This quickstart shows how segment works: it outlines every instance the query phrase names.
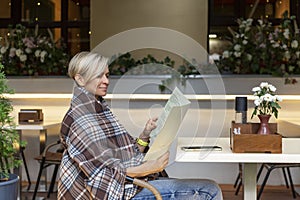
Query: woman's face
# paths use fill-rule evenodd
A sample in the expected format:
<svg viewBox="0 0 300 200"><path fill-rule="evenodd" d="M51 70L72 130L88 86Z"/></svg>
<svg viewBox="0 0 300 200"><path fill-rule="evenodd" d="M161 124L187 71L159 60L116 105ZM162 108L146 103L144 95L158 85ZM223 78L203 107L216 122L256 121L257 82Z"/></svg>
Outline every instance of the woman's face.
<svg viewBox="0 0 300 200"><path fill-rule="evenodd" d="M94 94L95 94L96 98L98 96L105 96L107 93L108 86L109 84L109 70L107 66L106 69L104 71L103 76L102 74L100 75L96 78L92 80L85 84L85 86L84 86L86 90Z"/></svg>

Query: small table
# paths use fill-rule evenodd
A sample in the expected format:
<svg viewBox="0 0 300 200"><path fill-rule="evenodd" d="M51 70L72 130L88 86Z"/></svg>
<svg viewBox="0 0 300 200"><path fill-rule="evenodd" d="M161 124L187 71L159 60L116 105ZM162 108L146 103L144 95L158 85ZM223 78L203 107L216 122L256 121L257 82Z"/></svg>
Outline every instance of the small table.
<svg viewBox="0 0 300 200"><path fill-rule="evenodd" d="M283 149L281 154L257 153L233 153L230 148L230 138L204 138L178 137L177 151L175 161L178 162L184 162L215 163L244 163L243 177L244 183L244 200L256 200L257 196L257 183L256 183L257 165L259 163L300 163L300 138L282 138L282 145ZM194 145L216 145L222 147L222 151L198 151L186 152L181 149L182 146L191 146Z"/></svg>
<svg viewBox="0 0 300 200"><path fill-rule="evenodd" d="M39 153L41 154L44 150L46 146L47 136L47 130L51 129L52 128L60 128L61 124L61 122L57 121L46 121L42 123L23 124L19 124L16 126L16 130L17 130L20 136L21 141L22 139L23 131L38 131L39 133ZM22 177L21 168L17 168L19 169L15 169L15 173L16 173L19 175L20 179L20 190L22 187L21 188ZM44 172L43 176L46 181L47 175L46 177L46 172ZM31 181L29 180L28 180L29 182Z"/></svg>
<svg viewBox="0 0 300 200"><path fill-rule="evenodd" d="M54 121L45 121L45 122L37 124L18 124L16 127L16 129L19 133L21 141L22 139L22 131L29 131L27 130L34 131L39 131L39 137L40 145L39 149L41 154L45 148L46 144L47 136L47 130L51 128L60 127L61 123L62 122Z"/></svg>

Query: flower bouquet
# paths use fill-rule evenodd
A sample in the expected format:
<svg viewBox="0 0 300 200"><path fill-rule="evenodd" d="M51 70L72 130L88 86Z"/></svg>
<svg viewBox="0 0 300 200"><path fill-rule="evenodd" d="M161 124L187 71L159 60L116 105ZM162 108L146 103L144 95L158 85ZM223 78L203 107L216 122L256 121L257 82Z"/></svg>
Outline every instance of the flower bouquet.
<svg viewBox="0 0 300 200"><path fill-rule="evenodd" d="M8 33L4 36L0 37L0 57L1 63L5 66L4 71L6 75L28 75L32 76L45 75L66 75L68 61L69 59L65 46L60 40L54 41L53 37L52 32L48 29L46 34L38 34L38 27L36 27L35 31L30 31L23 26L19 24L14 28L10 25Z"/></svg>
<svg viewBox="0 0 300 200"><path fill-rule="evenodd" d="M258 133L263 134L267 134L270 132L268 128L268 121L272 114L274 114L275 118L278 118L278 109L280 109L281 108L278 102L282 101L282 98L275 94L276 90L276 87L266 82L262 82L259 87L255 87L251 90L254 92L255 99L254 101L255 107L251 117L251 120L257 114L261 122L261 126L258 132Z"/></svg>
<svg viewBox="0 0 300 200"><path fill-rule="evenodd" d="M236 30L229 28L232 38L230 38L231 43L220 58L216 63L222 73L227 73L229 72L239 74L269 74L275 76L280 76L285 77L286 83L295 83L298 81L291 76L296 74L300 74L300 35L297 23L296 22L295 16L288 17L288 13L286 11L279 26L274 26L266 19L255 20L251 18L247 19L238 19L238 29Z"/></svg>

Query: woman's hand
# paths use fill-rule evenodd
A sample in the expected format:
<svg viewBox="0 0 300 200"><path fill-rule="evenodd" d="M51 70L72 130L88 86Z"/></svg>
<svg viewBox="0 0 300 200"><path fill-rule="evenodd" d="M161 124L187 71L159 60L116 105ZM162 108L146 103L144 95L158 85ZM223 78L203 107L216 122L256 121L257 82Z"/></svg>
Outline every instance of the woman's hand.
<svg viewBox="0 0 300 200"><path fill-rule="evenodd" d="M154 118L150 118L147 122L143 131L143 133L142 133L140 138L142 139L148 137L149 139L151 131L155 129L157 127L156 122L159 119L156 117Z"/></svg>
<svg viewBox="0 0 300 200"><path fill-rule="evenodd" d="M126 174L131 177L143 177L148 175L151 174L160 172L164 170L168 164L169 160L169 156L170 154L171 153L167 152L166 153L156 160L151 160L147 161L140 165L139 166L127 168L127 170Z"/></svg>

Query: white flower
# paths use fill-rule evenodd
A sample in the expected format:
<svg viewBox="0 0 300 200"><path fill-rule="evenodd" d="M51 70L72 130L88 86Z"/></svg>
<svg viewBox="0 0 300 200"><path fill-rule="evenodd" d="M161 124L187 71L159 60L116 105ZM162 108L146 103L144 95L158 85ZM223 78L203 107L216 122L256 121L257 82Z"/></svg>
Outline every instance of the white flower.
<svg viewBox="0 0 300 200"><path fill-rule="evenodd" d="M247 58L249 62L250 61L252 60L252 55L251 54L247 54Z"/></svg>
<svg viewBox="0 0 300 200"><path fill-rule="evenodd" d="M282 47L282 49L287 49L287 45L285 44L283 44Z"/></svg>
<svg viewBox="0 0 300 200"><path fill-rule="evenodd" d="M300 51L297 51L296 54L296 55L298 59L300 55Z"/></svg>
<svg viewBox="0 0 300 200"><path fill-rule="evenodd" d="M269 102L273 102L273 96L270 94L268 93L262 96L262 98L263 100Z"/></svg>
<svg viewBox="0 0 300 200"><path fill-rule="evenodd" d="M236 51L240 51L241 47L241 45L237 44L234 46L234 50Z"/></svg>
<svg viewBox="0 0 300 200"><path fill-rule="evenodd" d="M276 91L276 87L272 85L269 85L269 88L271 92L275 92Z"/></svg>
<svg viewBox="0 0 300 200"><path fill-rule="evenodd" d="M22 53L23 53L21 49L17 49L16 51L16 55L19 57L20 57Z"/></svg>
<svg viewBox="0 0 300 200"><path fill-rule="evenodd" d="M28 46L25 50L26 53L29 54L32 52L31 48L28 48Z"/></svg>
<svg viewBox="0 0 300 200"><path fill-rule="evenodd" d="M276 48L280 46L277 42L276 42L272 44L272 47Z"/></svg>
<svg viewBox="0 0 300 200"><path fill-rule="evenodd" d="M276 100L280 102L282 101L282 97L281 97L277 95L275 95Z"/></svg>
<svg viewBox="0 0 300 200"><path fill-rule="evenodd" d="M13 47L11 48L10 49L9 57L14 57L16 54L16 48Z"/></svg>
<svg viewBox="0 0 300 200"><path fill-rule="evenodd" d="M261 91L261 88L259 87L255 87L251 90L254 92L258 92Z"/></svg>
<svg viewBox="0 0 300 200"><path fill-rule="evenodd" d="M260 85L261 88L266 88L264 87L268 88L269 83L267 82L262 82Z"/></svg>
<svg viewBox="0 0 300 200"><path fill-rule="evenodd" d="M38 57L40 56L41 50L36 50L35 52L35 56Z"/></svg>
<svg viewBox="0 0 300 200"><path fill-rule="evenodd" d="M41 57L45 57L47 55L47 51L43 50L40 54Z"/></svg>
<svg viewBox="0 0 300 200"><path fill-rule="evenodd" d="M247 32L251 30L251 27L247 26L245 29L245 32Z"/></svg>
<svg viewBox="0 0 300 200"><path fill-rule="evenodd" d="M27 59L27 55L26 54L22 54L21 56L20 54L20 60L21 62L25 62Z"/></svg>
<svg viewBox="0 0 300 200"><path fill-rule="evenodd" d="M243 43L245 45L249 42L247 40L243 40L242 44Z"/></svg>
<svg viewBox="0 0 300 200"><path fill-rule="evenodd" d="M8 48L9 47L2 46L4 47L0 47L2 48L0 50L1 54L5 54Z"/></svg>
<svg viewBox="0 0 300 200"><path fill-rule="evenodd" d="M285 51L284 54L284 56L288 61L291 57L291 55L289 51Z"/></svg>
<svg viewBox="0 0 300 200"><path fill-rule="evenodd" d="M260 98L258 96L254 101L255 106L259 106L262 102Z"/></svg>
<svg viewBox="0 0 300 200"><path fill-rule="evenodd" d="M290 33L288 28L285 29L283 34L286 39L289 39L289 33Z"/></svg>
<svg viewBox="0 0 300 200"><path fill-rule="evenodd" d="M293 40L291 43L291 47L293 48L297 48L298 46L298 41L297 40Z"/></svg>
<svg viewBox="0 0 300 200"><path fill-rule="evenodd" d="M226 50L223 52L223 57L225 58L229 58L230 53L228 52L230 51Z"/></svg>
<svg viewBox="0 0 300 200"><path fill-rule="evenodd" d="M248 18L246 21L246 23L248 26L252 25L253 19L252 18Z"/></svg>
<svg viewBox="0 0 300 200"><path fill-rule="evenodd" d="M241 52L234 52L235 57L240 57L241 56Z"/></svg>

